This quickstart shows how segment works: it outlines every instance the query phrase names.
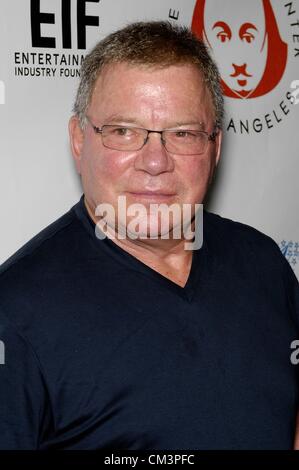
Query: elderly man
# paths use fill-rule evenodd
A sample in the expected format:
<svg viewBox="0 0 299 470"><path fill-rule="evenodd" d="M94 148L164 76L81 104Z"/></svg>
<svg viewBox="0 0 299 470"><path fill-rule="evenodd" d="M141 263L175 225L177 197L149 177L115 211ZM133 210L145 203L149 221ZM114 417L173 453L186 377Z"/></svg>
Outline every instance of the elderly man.
<svg viewBox="0 0 299 470"><path fill-rule="evenodd" d="M2 266L0 281L1 339L5 345L6 360L0 369L1 408L0 413L0 447L10 449L292 449L294 444L296 414L299 396L298 369L290 359L292 342L299 337L299 287L293 272L273 240L252 228L204 211L202 225L196 219L219 160L223 106L218 72L205 47L188 29L161 22L132 24L108 36L91 51L84 63L73 116L69 124L72 153L83 184L84 196L70 211L34 238ZM189 218L182 220L180 212L174 210L165 227L163 210L155 218L150 208L157 205L189 210ZM203 243L186 248L187 239L194 239L203 226ZM144 209L136 230L133 217L137 209ZM174 236L175 228L190 228L179 237Z"/></svg>

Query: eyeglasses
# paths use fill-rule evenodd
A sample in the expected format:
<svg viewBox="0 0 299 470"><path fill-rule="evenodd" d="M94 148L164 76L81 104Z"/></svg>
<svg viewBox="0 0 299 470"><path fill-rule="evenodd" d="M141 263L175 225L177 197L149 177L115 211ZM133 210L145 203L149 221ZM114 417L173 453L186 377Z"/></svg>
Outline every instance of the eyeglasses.
<svg viewBox="0 0 299 470"><path fill-rule="evenodd" d="M147 143L150 133L156 133L160 134L162 143L168 152L179 155L197 155L205 152L210 141L214 142L218 132L216 131L210 134L204 131L179 129L175 130L166 130L158 131L135 127L118 125L104 125L100 128L94 125L88 116L87 119L93 128L96 134L101 134L103 145L107 148L120 151L135 151L139 150Z"/></svg>

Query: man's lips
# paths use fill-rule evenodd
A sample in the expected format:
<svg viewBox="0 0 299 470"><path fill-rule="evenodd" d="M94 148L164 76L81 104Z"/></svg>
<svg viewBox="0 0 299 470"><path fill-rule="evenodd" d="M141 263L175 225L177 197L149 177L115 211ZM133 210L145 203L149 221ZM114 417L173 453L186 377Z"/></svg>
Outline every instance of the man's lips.
<svg viewBox="0 0 299 470"><path fill-rule="evenodd" d="M175 193L173 192L162 190L150 190L152 191L146 190L141 190L139 191L127 191L127 195L128 194L134 197L144 198L161 199L166 199L175 196Z"/></svg>

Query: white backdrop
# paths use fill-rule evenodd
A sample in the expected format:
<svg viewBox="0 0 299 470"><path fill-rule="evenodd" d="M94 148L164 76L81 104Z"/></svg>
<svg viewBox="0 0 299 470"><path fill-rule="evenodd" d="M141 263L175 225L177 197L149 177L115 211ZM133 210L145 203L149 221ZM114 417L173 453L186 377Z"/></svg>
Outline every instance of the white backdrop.
<svg viewBox="0 0 299 470"><path fill-rule="evenodd" d="M295 104L299 99L299 0L290 2L258 0L167 0L52 0L0 0L0 176L1 230L0 263L44 227L68 210L78 199L82 191L71 158L68 142L67 126L78 81L78 63L90 48L108 33L132 21L140 20L163 19L190 26L192 22L197 34L201 33L199 21L202 10L206 38L219 65L223 79L231 90L236 82L242 98L228 91L225 103L224 148L213 187L208 199L208 209L221 215L252 225L275 239L299 278L299 189L298 185L299 169L298 134L299 106ZM281 41L285 46L281 50L275 45L274 22L278 28ZM266 15L267 1L272 7L274 19ZM244 75L230 77L234 70ZM276 72L279 76L276 80L272 79ZM285 52L285 65L281 65ZM79 26L77 19L79 8Z"/></svg>

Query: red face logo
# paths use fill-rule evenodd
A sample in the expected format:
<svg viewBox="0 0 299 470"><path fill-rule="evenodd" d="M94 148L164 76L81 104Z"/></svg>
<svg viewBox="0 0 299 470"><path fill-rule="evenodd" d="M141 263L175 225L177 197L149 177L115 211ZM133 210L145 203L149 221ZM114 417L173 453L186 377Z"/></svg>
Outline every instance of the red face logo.
<svg viewBox="0 0 299 470"><path fill-rule="evenodd" d="M193 14L192 29L195 34L206 42L211 49L218 65L221 74L223 91L226 96L234 98L254 98L268 93L278 84L282 77L286 66L287 58L287 44L282 41L274 13L269 0L237 0L197 0Z"/></svg>

